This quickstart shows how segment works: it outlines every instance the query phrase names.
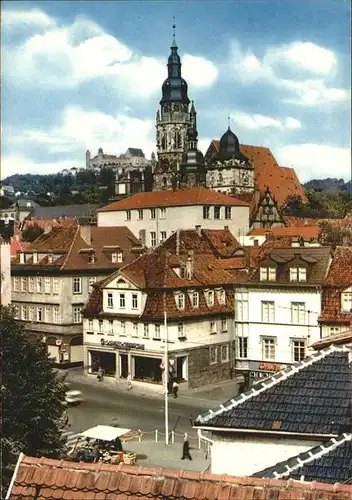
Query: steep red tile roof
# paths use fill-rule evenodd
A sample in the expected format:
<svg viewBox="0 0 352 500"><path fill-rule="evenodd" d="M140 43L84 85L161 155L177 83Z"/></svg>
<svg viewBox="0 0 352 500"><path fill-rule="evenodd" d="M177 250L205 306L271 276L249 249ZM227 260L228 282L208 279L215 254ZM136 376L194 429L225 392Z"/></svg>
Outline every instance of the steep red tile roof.
<svg viewBox="0 0 352 500"><path fill-rule="evenodd" d="M341 247L337 247L334 253L332 262L326 279L324 284L327 285L342 287L348 287L352 285L352 248L340 246Z"/></svg>
<svg viewBox="0 0 352 500"><path fill-rule="evenodd" d="M270 234L276 237L288 236L297 237L302 237L305 239L317 239L320 233L320 228L314 224L310 226L288 227L257 228L254 228L249 234L252 236L264 236Z"/></svg>
<svg viewBox="0 0 352 500"><path fill-rule="evenodd" d="M137 193L125 199L110 204L99 209L98 212L132 209L177 206L200 205L214 205L237 206L248 206L248 203L230 196L225 195L206 188L197 187L186 189L180 189L173 191L167 191L145 192Z"/></svg>
<svg viewBox="0 0 352 500"><path fill-rule="evenodd" d="M345 331L332 335L325 337L318 341L312 344L311 347L317 350L323 349L332 345L345 345L352 344L352 323L351 328Z"/></svg>
<svg viewBox="0 0 352 500"><path fill-rule="evenodd" d="M202 234L206 237L217 253L223 257L227 257L232 256L236 249L240 249L241 245L229 230L207 230L202 230Z"/></svg>
<svg viewBox="0 0 352 500"><path fill-rule="evenodd" d="M285 500L301 500L305 498L319 498L319 500L341 500L350 499L352 494L352 485L334 484L288 480L265 479L250 477L239 477L227 475L219 475L163 468L151 468L121 464L117 465L76 463L72 462L24 456L20 463L10 494L10 499L31 500L76 499L86 500L135 499L175 500L179 499L200 500Z"/></svg>
<svg viewBox="0 0 352 500"><path fill-rule="evenodd" d="M16 236L11 238L10 250L11 254L11 258L15 258L18 252L22 251L26 249L31 245L29 244L31 243L22 241Z"/></svg>

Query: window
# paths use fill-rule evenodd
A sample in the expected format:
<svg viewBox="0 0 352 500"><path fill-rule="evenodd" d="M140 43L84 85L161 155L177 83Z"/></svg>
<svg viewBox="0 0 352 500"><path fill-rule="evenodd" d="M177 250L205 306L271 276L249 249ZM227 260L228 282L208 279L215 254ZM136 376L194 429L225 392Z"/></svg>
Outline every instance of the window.
<svg viewBox="0 0 352 500"><path fill-rule="evenodd" d="M239 358L247 358L248 356L248 338L246 337L239 337L238 340L238 354Z"/></svg>
<svg viewBox="0 0 352 500"><path fill-rule="evenodd" d="M207 302L209 306L213 306L214 304L214 293L212 290L207 292L206 293Z"/></svg>
<svg viewBox="0 0 352 500"><path fill-rule="evenodd" d="M151 209L150 210L150 219L155 219L156 217L156 212L155 208Z"/></svg>
<svg viewBox="0 0 352 500"><path fill-rule="evenodd" d="M293 340L292 345L292 354L293 360L294 362L298 362L304 359L305 357L305 341L303 340Z"/></svg>
<svg viewBox="0 0 352 500"><path fill-rule="evenodd" d="M14 283L13 281L14 290L15 292L19 292L20 290L20 278L18 277L14 277Z"/></svg>
<svg viewBox="0 0 352 500"><path fill-rule="evenodd" d="M262 322L267 323L273 323L275 320L275 307L274 302L268 301L262 301Z"/></svg>
<svg viewBox="0 0 352 500"><path fill-rule="evenodd" d="M208 206L203 206L203 219L210 219L210 207Z"/></svg>
<svg viewBox="0 0 352 500"><path fill-rule="evenodd" d="M227 345L222 345L220 349L221 355L221 361L222 363L230 361L229 360L229 346Z"/></svg>
<svg viewBox="0 0 352 500"><path fill-rule="evenodd" d="M29 291L30 293L34 293L35 291L35 281L34 277L29 277Z"/></svg>
<svg viewBox="0 0 352 500"><path fill-rule="evenodd" d="M192 306L196 308L200 307L199 306L199 296L198 292L193 292L191 298Z"/></svg>
<svg viewBox="0 0 352 500"><path fill-rule="evenodd" d="M48 263L51 264L53 263L53 255L54 254L50 253L48 255Z"/></svg>
<svg viewBox="0 0 352 500"><path fill-rule="evenodd" d="M275 281L276 279L276 270L275 268L267 267L261 267L260 270L260 281Z"/></svg>
<svg viewBox="0 0 352 500"><path fill-rule="evenodd" d="M98 331L100 334L104 333L104 327L103 320L99 320L98 323Z"/></svg>
<svg viewBox="0 0 352 500"><path fill-rule="evenodd" d="M221 217L221 207L217 206L215 206L214 209L214 219L220 219Z"/></svg>
<svg viewBox="0 0 352 500"><path fill-rule="evenodd" d="M21 308L21 319L24 320L28 320L28 309L27 305L22 305Z"/></svg>
<svg viewBox="0 0 352 500"><path fill-rule="evenodd" d="M144 324L144 336L145 338L149 338L149 326L148 324Z"/></svg>
<svg viewBox="0 0 352 500"><path fill-rule="evenodd" d="M127 335L126 334L126 325L125 321L121 321L121 330L120 334L123 336Z"/></svg>
<svg viewBox="0 0 352 500"><path fill-rule="evenodd" d="M37 320L38 322L42 322L43 320L43 309L40 305L38 308L37 306Z"/></svg>
<svg viewBox="0 0 352 500"><path fill-rule="evenodd" d="M273 338L264 338L263 341L263 359L266 360L275 360L275 339Z"/></svg>
<svg viewBox="0 0 352 500"><path fill-rule="evenodd" d="M178 309L184 309L185 305L185 298L183 293L179 293L177 296L177 305Z"/></svg>
<svg viewBox="0 0 352 500"><path fill-rule="evenodd" d="M133 337L138 337L138 323L134 322L133 325Z"/></svg>
<svg viewBox="0 0 352 500"><path fill-rule="evenodd" d="M37 293L42 293L43 286L43 282L41 277L37 277Z"/></svg>
<svg viewBox="0 0 352 500"><path fill-rule="evenodd" d="M95 255L94 253L90 253L88 256L88 262L91 263L95 263Z"/></svg>
<svg viewBox="0 0 352 500"><path fill-rule="evenodd" d="M209 349L209 363L212 364L216 364L217 362L217 346L211 346Z"/></svg>
<svg viewBox="0 0 352 500"><path fill-rule="evenodd" d="M224 290L220 290L219 293L219 301L220 305L224 305L226 301L226 295Z"/></svg>
<svg viewBox="0 0 352 500"><path fill-rule="evenodd" d="M340 332L340 328L338 327L330 327L329 330L329 335L333 335L338 333Z"/></svg>
<svg viewBox="0 0 352 500"><path fill-rule="evenodd" d="M77 323L81 323L82 321L81 311L81 307L77 307L77 306L73 308L73 322L77 324Z"/></svg>
<svg viewBox="0 0 352 500"><path fill-rule="evenodd" d="M108 293L107 302L107 307L113 309L113 293Z"/></svg>
<svg viewBox="0 0 352 500"><path fill-rule="evenodd" d="M22 277L21 280L21 292L27 292L27 279L26 277Z"/></svg>
<svg viewBox="0 0 352 500"><path fill-rule="evenodd" d="M123 254L122 252L118 252L117 258L117 262L120 263L124 262L123 261Z"/></svg>
<svg viewBox="0 0 352 500"><path fill-rule="evenodd" d="M108 323L108 334L110 334L110 335L114 333L114 324L113 320L109 320Z"/></svg>
<svg viewBox="0 0 352 500"><path fill-rule="evenodd" d="M227 319L222 319L221 322L221 331L223 332L227 332L228 328Z"/></svg>
<svg viewBox="0 0 352 500"><path fill-rule="evenodd" d="M94 324L92 319L89 319L88 322L88 329L87 333L93 333L94 329Z"/></svg>
<svg viewBox="0 0 352 500"><path fill-rule="evenodd" d="M236 319L240 321L248 321L248 301L246 300L236 300Z"/></svg>
<svg viewBox="0 0 352 500"><path fill-rule="evenodd" d="M178 326L178 338L185 338L185 330L184 325L183 323L179 323Z"/></svg>
<svg viewBox="0 0 352 500"><path fill-rule="evenodd" d="M298 273L299 282L306 282L307 278L307 269L305 268L299 268L299 275Z"/></svg>
<svg viewBox="0 0 352 500"><path fill-rule="evenodd" d="M17 305L13 305L14 309L14 315L15 319L19 319L19 306Z"/></svg>
<svg viewBox="0 0 352 500"><path fill-rule="evenodd" d="M112 252L111 257L111 262L114 263L119 263L123 262L123 256L122 252Z"/></svg>
<svg viewBox="0 0 352 500"><path fill-rule="evenodd" d="M72 286L73 294L81 294L81 278L78 277L74 277L72 281Z"/></svg>
<svg viewBox="0 0 352 500"><path fill-rule="evenodd" d="M88 280L88 292L89 294L92 293L94 284L96 283L96 277L89 277Z"/></svg>
<svg viewBox="0 0 352 500"><path fill-rule="evenodd" d="M124 293L120 293L119 298L119 302L120 308L125 308L125 295Z"/></svg>
<svg viewBox="0 0 352 500"><path fill-rule="evenodd" d="M53 294L58 295L60 292L60 282L59 278L53 278Z"/></svg>
<svg viewBox="0 0 352 500"><path fill-rule="evenodd" d="M156 233L155 231L151 231L150 234L150 245L151 247L155 247L157 243L156 238Z"/></svg>
<svg viewBox="0 0 352 500"><path fill-rule="evenodd" d="M29 314L28 314L30 322L31 321L35 321L35 306L31 305L29 307Z"/></svg>
<svg viewBox="0 0 352 500"><path fill-rule="evenodd" d="M166 240L167 236L167 235L166 231L161 231L160 234L160 241L162 242Z"/></svg>
<svg viewBox="0 0 352 500"><path fill-rule="evenodd" d="M138 309L138 295L136 294L132 294L132 309Z"/></svg>
<svg viewBox="0 0 352 500"><path fill-rule="evenodd" d="M227 207L229 206L225 207L225 219L231 219L232 217L232 211L231 207Z"/></svg>
<svg viewBox="0 0 352 500"><path fill-rule="evenodd" d="M161 335L160 330L161 332L160 325L157 325L156 323L155 328L154 338L159 339L160 339Z"/></svg>
<svg viewBox="0 0 352 500"><path fill-rule="evenodd" d="M210 321L210 325L209 323L210 329L210 334L215 334L217 333L216 328L216 322L214 321Z"/></svg>
<svg viewBox="0 0 352 500"><path fill-rule="evenodd" d="M291 267L290 270L290 281L293 282L297 282L298 280L298 268L296 267Z"/></svg>
<svg viewBox="0 0 352 500"><path fill-rule="evenodd" d="M301 302L292 302L291 305L291 320L292 324L305 324L305 303Z"/></svg>
<svg viewBox="0 0 352 500"><path fill-rule="evenodd" d="M130 210L126 210L125 215L125 219L128 221L132 220L131 219L131 212Z"/></svg>
<svg viewBox="0 0 352 500"><path fill-rule="evenodd" d="M45 277L44 282L45 295L46 294L50 294L51 292L51 278L49 277Z"/></svg>
<svg viewBox="0 0 352 500"><path fill-rule="evenodd" d="M53 323L59 323L59 308L58 306L54 306L53 309Z"/></svg>
<svg viewBox="0 0 352 500"><path fill-rule="evenodd" d="M138 220L143 220L143 211L144 210L140 209L138 211Z"/></svg>
<svg viewBox="0 0 352 500"><path fill-rule="evenodd" d="M341 307L343 311L350 312L352 311L352 289L348 289L341 294Z"/></svg>
<svg viewBox="0 0 352 500"><path fill-rule="evenodd" d="M50 306L46 306L45 309L45 322L50 323L52 320L52 311Z"/></svg>
<svg viewBox="0 0 352 500"><path fill-rule="evenodd" d="M166 208L160 208L160 219L165 219L166 217Z"/></svg>

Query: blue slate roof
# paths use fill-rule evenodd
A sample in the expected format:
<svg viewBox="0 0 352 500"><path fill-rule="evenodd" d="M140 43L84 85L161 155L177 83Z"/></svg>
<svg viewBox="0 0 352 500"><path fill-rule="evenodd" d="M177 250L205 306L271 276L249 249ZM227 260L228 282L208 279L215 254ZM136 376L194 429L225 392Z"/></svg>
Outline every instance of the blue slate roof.
<svg viewBox="0 0 352 500"><path fill-rule="evenodd" d="M194 425L203 428L215 428L220 431L235 430L266 431L270 434L297 434L309 436L335 437L344 432L349 432L351 428L351 388L352 384L351 369L352 350L347 347L332 346L313 354L302 361L268 378L257 384L248 392L242 394L209 411L198 416Z"/></svg>
<svg viewBox="0 0 352 500"><path fill-rule="evenodd" d="M352 434L343 434L336 439L334 438L323 444L282 462L254 474L253 477L281 479L287 479L289 478L306 481L317 481L329 483L339 483L352 484Z"/></svg>

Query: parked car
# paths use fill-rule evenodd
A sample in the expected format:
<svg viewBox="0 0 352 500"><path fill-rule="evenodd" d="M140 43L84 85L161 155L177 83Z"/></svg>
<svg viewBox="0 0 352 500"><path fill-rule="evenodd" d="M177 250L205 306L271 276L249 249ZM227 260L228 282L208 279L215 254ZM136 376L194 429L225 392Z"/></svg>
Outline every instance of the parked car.
<svg viewBox="0 0 352 500"><path fill-rule="evenodd" d="M81 391L75 390L70 390L66 392L65 399L65 403L69 405L70 404L78 404L84 401L83 395Z"/></svg>

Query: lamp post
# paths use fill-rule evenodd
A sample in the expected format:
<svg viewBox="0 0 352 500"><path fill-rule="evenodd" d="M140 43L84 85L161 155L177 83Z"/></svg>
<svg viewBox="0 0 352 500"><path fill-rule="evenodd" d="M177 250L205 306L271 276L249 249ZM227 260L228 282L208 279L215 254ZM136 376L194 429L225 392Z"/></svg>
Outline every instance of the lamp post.
<svg viewBox="0 0 352 500"><path fill-rule="evenodd" d="M167 319L167 315L165 310L164 313L164 332L165 330L164 339L164 344L165 342L164 349L164 386L165 408L165 444L168 445L169 443L169 433L168 410L168 380L169 376L168 347L168 338Z"/></svg>

